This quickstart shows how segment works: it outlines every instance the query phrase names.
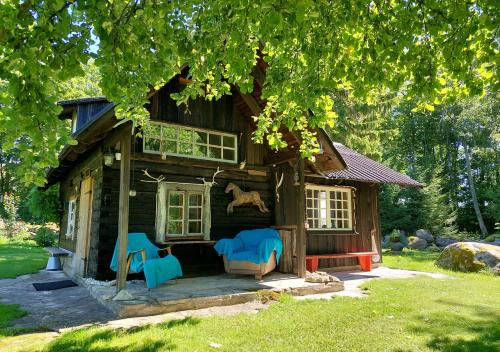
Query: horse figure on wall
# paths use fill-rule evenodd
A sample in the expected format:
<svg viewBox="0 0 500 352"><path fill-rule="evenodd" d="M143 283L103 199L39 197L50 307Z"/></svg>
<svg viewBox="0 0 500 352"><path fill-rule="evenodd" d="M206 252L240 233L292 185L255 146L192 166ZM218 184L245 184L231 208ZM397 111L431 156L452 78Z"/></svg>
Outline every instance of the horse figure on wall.
<svg viewBox="0 0 500 352"><path fill-rule="evenodd" d="M233 213L233 208L240 205L250 203L258 207L260 212L264 213L268 213L269 211L265 205L265 204L261 199L260 194L256 191L243 192L237 185L233 183L229 183L225 189L225 193L233 192L233 201L228 204L227 209L227 214Z"/></svg>

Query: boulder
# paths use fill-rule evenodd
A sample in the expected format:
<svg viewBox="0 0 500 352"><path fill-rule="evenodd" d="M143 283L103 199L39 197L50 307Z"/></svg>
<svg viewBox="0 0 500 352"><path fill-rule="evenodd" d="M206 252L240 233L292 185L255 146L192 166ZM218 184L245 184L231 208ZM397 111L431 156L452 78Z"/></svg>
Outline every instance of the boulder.
<svg viewBox="0 0 500 352"><path fill-rule="evenodd" d="M403 243L399 242L392 242L390 246L391 250L391 251L395 252L399 252L403 250L405 246L404 245Z"/></svg>
<svg viewBox="0 0 500 352"><path fill-rule="evenodd" d="M424 239L417 237L413 237L413 236L409 238L408 248L417 250L421 250L425 249L428 245L428 242Z"/></svg>
<svg viewBox="0 0 500 352"><path fill-rule="evenodd" d="M448 237L438 236L435 240L435 244L440 247L445 247L451 244L458 242L456 239Z"/></svg>
<svg viewBox="0 0 500 352"><path fill-rule="evenodd" d="M382 248L390 248L390 242L391 244L390 235L385 235L383 238L383 239L381 244Z"/></svg>
<svg viewBox="0 0 500 352"><path fill-rule="evenodd" d="M473 242L459 242L449 245L445 248L436 262L437 265L443 268L448 269L457 270L465 272L476 272L489 267L494 270L500 262L500 248L497 246L481 243Z"/></svg>
<svg viewBox="0 0 500 352"><path fill-rule="evenodd" d="M336 277L325 272L320 271L312 272L307 271L305 277L305 282L320 283L339 282L340 280Z"/></svg>
<svg viewBox="0 0 500 352"><path fill-rule="evenodd" d="M434 238L432 234L428 231L423 229L420 229L415 232L416 237L417 237L426 241L430 243L430 242L434 242Z"/></svg>

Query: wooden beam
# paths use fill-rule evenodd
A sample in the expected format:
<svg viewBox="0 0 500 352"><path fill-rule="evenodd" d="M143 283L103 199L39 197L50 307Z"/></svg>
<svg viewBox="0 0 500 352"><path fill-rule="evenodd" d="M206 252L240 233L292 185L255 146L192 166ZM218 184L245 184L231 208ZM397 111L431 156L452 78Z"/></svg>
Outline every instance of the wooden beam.
<svg viewBox="0 0 500 352"><path fill-rule="evenodd" d="M297 212L297 252L298 274L299 277L305 277L306 269L306 238L305 223L306 219L305 214L305 186L304 165L305 163L303 158L299 157L298 163L299 167L298 171L299 173L299 182L297 200L298 211Z"/></svg>
<svg viewBox="0 0 500 352"><path fill-rule="evenodd" d="M127 253L129 209L130 168L131 140L131 131L132 125L128 123L129 127L124 129L120 142L121 146L120 181L119 206L118 231L118 266L116 284L116 291L118 292L126 287L127 269Z"/></svg>
<svg viewBox="0 0 500 352"><path fill-rule="evenodd" d="M255 99L251 94L247 93L240 93L240 95L244 101L250 109L255 116L257 116L261 114L262 110L259 105Z"/></svg>
<svg viewBox="0 0 500 352"><path fill-rule="evenodd" d="M291 150L287 150L279 151L276 153L274 153L269 157L264 160L266 166L267 165L277 165L285 163L289 161L293 161L297 159L297 150L293 149Z"/></svg>

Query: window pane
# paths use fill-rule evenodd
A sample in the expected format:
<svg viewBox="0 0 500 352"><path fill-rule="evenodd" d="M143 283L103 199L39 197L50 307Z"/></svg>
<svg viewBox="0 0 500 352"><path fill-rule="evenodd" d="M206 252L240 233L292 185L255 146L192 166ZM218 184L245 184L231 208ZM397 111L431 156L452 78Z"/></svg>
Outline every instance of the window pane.
<svg viewBox="0 0 500 352"><path fill-rule="evenodd" d="M179 207L169 207L169 220L182 220L183 218L183 208Z"/></svg>
<svg viewBox="0 0 500 352"><path fill-rule="evenodd" d="M183 142L187 142L191 143L193 139L193 131L191 130L186 130L181 128L180 130L179 128L179 141Z"/></svg>
<svg viewBox="0 0 500 352"><path fill-rule="evenodd" d="M193 141L197 143L204 144L208 143L207 142L207 133L205 132L198 131L194 131L194 137Z"/></svg>
<svg viewBox="0 0 500 352"><path fill-rule="evenodd" d="M185 143L180 143L179 146L179 154L191 155L193 152L193 146L190 142L189 144Z"/></svg>
<svg viewBox="0 0 500 352"><path fill-rule="evenodd" d="M337 220L337 226L338 228L342 228L343 227L342 220Z"/></svg>
<svg viewBox="0 0 500 352"><path fill-rule="evenodd" d="M347 209L346 211L345 209L343 212L343 217L344 219L348 219L349 218L348 213Z"/></svg>
<svg viewBox="0 0 500 352"><path fill-rule="evenodd" d="M188 233L193 234L197 233L201 233L201 221L189 221L188 228Z"/></svg>
<svg viewBox="0 0 500 352"><path fill-rule="evenodd" d="M160 138L161 136L161 126L152 124L147 128L146 133L147 136Z"/></svg>
<svg viewBox="0 0 500 352"><path fill-rule="evenodd" d="M222 139L220 135L210 134L209 137L209 144L214 145L220 146L221 144L221 139Z"/></svg>
<svg viewBox="0 0 500 352"><path fill-rule="evenodd" d="M165 127L164 125L163 130L163 138L175 140L177 139L177 132L178 128L176 127Z"/></svg>
<svg viewBox="0 0 500 352"><path fill-rule="evenodd" d="M312 199L307 199L306 204L307 207L310 208L313 206L313 202Z"/></svg>
<svg viewBox="0 0 500 352"><path fill-rule="evenodd" d="M158 139L145 138L145 148L146 150L155 151L160 151L160 140Z"/></svg>
<svg viewBox="0 0 500 352"><path fill-rule="evenodd" d="M175 141L164 141L162 145L163 150L161 151L168 153L177 153L177 142Z"/></svg>
<svg viewBox="0 0 500 352"><path fill-rule="evenodd" d="M214 147L210 147L209 150L209 157L212 158L221 159L221 148Z"/></svg>
<svg viewBox="0 0 500 352"><path fill-rule="evenodd" d="M315 222L311 219L308 219L308 222L309 228L315 228L314 223Z"/></svg>
<svg viewBox="0 0 500 352"><path fill-rule="evenodd" d="M207 147L204 145L194 145L193 154L195 156L202 157L206 157L207 155Z"/></svg>
<svg viewBox="0 0 500 352"><path fill-rule="evenodd" d="M201 206L202 204L202 195L200 194L190 194L189 197L189 206Z"/></svg>
<svg viewBox="0 0 500 352"><path fill-rule="evenodd" d="M169 196L169 205L174 206L182 206L184 202L183 201L183 194L181 193L177 193L171 192Z"/></svg>
<svg viewBox="0 0 500 352"><path fill-rule="evenodd" d="M228 149L224 149L223 152L223 159L226 160L234 160L235 158L235 151L233 150Z"/></svg>
<svg viewBox="0 0 500 352"><path fill-rule="evenodd" d="M189 220L201 220L201 208L189 208Z"/></svg>
<svg viewBox="0 0 500 352"><path fill-rule="evenodd" d="M182 226L182 222L180 221L173 221L169 220L167 228L167 233L170 234L181 234L183 233Z"/></svg>
<svg viewBox="0 0 500 352"><path fill-rule="evenodd" d="M346 220L344 220L343 223L344 224L343 227L345 228L349 228L350 226L349 227L349 222Z"/></svg>
<svg viewBox="0 0 500 352"><path fill-rule="evenodd" d="M223 139L223 146L226 147L235 148L235 138L232 136L224 136Z"/></svg>
<svg viewBox="0 0 500 352"><path fill-rule="evenodd" d="M336 224L336 220L332 220L331 223L331 227L335 229L336 228L337 228Z"/></svg>

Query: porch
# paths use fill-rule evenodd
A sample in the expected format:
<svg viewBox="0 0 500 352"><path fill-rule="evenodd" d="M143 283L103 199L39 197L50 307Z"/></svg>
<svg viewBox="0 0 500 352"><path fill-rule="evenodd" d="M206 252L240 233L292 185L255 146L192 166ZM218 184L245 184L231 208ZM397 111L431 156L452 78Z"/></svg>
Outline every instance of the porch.
<svg viewBox="0 0 500 352"><path fill-rule="evenodd" d="M344 287L343 281L327 283L310 283L295 275L272 272L261 281L257 281L251 276L238 276L226 274L179 279L177 283L170 281L152 290L147 289L145 281L138 280L128 281L126 285L126 290L132 297L128 300L112 300L116 293L116 287L97 285L84 281L80 283L86 286L91 295L120 318L154 315L180 311L239 304L257 300L260 296L270 292L287 293L296 296L342 291Z"/></svg>

